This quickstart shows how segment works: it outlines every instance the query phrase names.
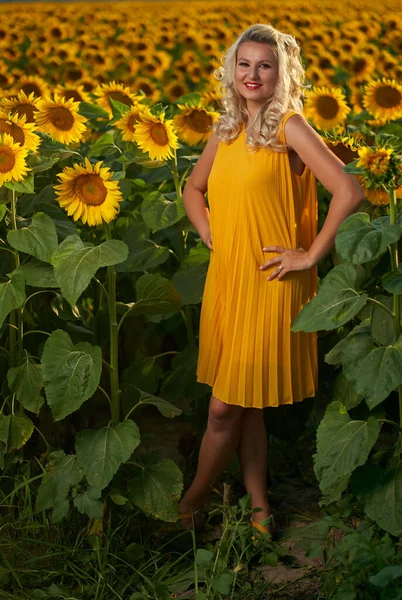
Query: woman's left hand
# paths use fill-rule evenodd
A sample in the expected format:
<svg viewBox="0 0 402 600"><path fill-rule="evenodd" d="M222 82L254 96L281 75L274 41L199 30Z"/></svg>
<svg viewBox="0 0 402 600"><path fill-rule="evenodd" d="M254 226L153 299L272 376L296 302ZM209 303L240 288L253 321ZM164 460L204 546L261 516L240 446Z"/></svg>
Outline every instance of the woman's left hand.
<svg viewBox="0 0 402 600"><path fill-rule="evenodd" d="M281 269L277 268L267 277L267 280L271 280L277 277L280 281L288 272L295 271L309 270L314 266L306 250L300 246L296 249L288 248L281 246L266 246L261 249L265 252L277 252L281 255L273 258L272 258L260 266L260 270L264 270L274 265L282 267Z"/></svg>

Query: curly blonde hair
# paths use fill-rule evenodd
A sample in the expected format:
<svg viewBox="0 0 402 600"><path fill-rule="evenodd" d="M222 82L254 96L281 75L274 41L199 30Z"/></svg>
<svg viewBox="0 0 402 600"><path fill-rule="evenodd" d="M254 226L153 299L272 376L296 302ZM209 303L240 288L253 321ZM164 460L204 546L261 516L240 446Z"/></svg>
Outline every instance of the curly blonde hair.
<svg viewBox="0 0 402 600"><path fill-rule="evenodd" d="M278 62L278 78L273 95L258 109L247 128L246 142L252 153L263 147L268 147L278 151L286 151L286 146L279 141L278 137L282 117L291 109L302 114L304 91L308 86L304 84L305 78L305 71L301 61L300 48L296 40L292 35L280 32L270 25L262 24L254 24L242 33L227 51L222 60L223 65L214 71L214 75L220 82L219 88L222 95L222 104L224 111L220 118L216 121L213 128L218 138L228 144L238 137L249 116L246 106L246 100L239 94L234 83L237 54L240 44L249 41L268 44L272 49Z"/></svg>

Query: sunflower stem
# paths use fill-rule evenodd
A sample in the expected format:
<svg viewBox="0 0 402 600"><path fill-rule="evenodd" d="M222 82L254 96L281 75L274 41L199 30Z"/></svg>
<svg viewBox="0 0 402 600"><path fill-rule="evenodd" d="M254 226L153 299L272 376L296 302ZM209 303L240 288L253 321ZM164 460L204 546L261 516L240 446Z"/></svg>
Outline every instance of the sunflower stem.
<svg viewBox="0 0 402 600"><path fill-rule="evenodd" d="M110 388L111 425L114 426L120 422L120 395L119 384L118 361L118 329L116 303L116 273L113 265L107 267L108 277L108 304L110 336ZM105 223L106 240L111 240L111 228L109 224Z"/></svg>
<svg viewBox="0 0 402 600"><path fill-rule="evenodd" d="M400 310L400 299L398 294L393 293L394 323L395 338L397 341L401 333ZM397 203L396 198L396 192L394 188L389 190L390 202L389 206L390 212L390 224L392 225L396 224ZM397 242L390 245L391 264L392 272L397 271L399 262L398 255L398 249ZM399 407L399 417L400 425L402 428L402 385L398 385Z"/></svg>
<svg viewBox="0 0 402 600"><path fill-rule="evenodd" d="M10 328L10 344L11 366L18 366L22 363L23 345L23 330L22 307L12 310L10 317L10 324L15 326ZM12 199L11 200L11 217L12 229L17 230L17 195L15 190L11 190ZM14 254L15 268L17 269L20 265L20 258L18 250L14 250ZM24 414L24 409L21 403L19 403L19 413Z"/></svg>
<svg viewBox="0 0 402 600"><path fill-rule="evenodd" d="M194 330L192 320L192 312L191 305L186 305L184 308L185 321L188 339L188 343L192 343L194 340ZM174 149L173 162L173 166L172 173L174 181L177 199L182 198L182 189L178 170L178 166L177 153ZM183 259L186 253L187 232L183 231L181 233L181 249L180 247L181 260Z"/></svg>

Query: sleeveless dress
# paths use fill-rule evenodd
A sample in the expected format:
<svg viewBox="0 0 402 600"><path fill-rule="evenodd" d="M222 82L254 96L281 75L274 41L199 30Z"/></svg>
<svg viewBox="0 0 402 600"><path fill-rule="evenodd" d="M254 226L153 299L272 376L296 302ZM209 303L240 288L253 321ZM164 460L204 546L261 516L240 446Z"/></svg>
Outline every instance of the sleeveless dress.
<svg viewBox="0 0 402 600"><path fill-rule="evenodd" d="M211 386L213 395L227 404L258 408L294 403L315 395L318 383L317 333L291 332L292 323L303 306L315 295L317 287L317 266L308 271L289 272L280 280L275 278L269 282L266 278L278 265L260 271L259 266L279 253L262 251L263 247L273 244L295 249L300 243L307 251L317 234L317 193L315 175L305 166L302 176L296 175L291 169L287 152L280 152L264 148L250 154L246 142L245 129L231 144L219 143L208 181L208 198L212 247L201 307L199 337L199 351L196 375L197 381ZM284 126L287 119L299 113L290 110L282 119L279 136L280 142L285 143Z"/></svg>

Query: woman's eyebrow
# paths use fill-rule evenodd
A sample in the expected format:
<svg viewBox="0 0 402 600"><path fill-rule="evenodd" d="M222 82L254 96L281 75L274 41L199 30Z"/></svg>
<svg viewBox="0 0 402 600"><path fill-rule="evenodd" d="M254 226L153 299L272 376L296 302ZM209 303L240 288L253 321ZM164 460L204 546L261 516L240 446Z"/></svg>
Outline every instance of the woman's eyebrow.
<svg viewBox="0 0 402 600"><path fill-rule="evenodd" d="M262 63L263 62L271 63L271 60L269 59L261 59L263 60L258 61ZM243 60L247 62L249 62L249 60L245 58L241 57L239 57L238 60Z"/></svg>

